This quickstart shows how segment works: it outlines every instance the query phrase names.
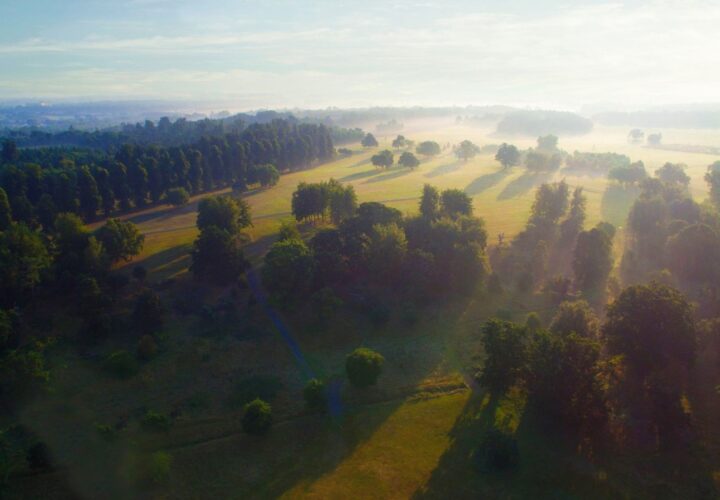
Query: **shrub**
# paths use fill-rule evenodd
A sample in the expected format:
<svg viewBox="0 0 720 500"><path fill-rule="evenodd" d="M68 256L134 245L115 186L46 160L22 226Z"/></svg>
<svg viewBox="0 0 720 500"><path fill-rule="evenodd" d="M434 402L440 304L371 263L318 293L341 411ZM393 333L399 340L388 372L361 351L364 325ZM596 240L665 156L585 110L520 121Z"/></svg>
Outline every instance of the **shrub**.
<svg viewBox="0 0 720 500"><path fill-rule="evenodd" d="M105 364L105 368L108 372L117 377L123 379L131 378L137 371L138 367L135 359L130 353L124 350L120 350L112 353L106 358Z"/></svg>
<svg viewBox="0 0 720 500"><path fill-rule="evenodd" d="M166 196L166 202L174 206L182 206L188 203L190 199L189 194L184 188L181 187L177 188L173 188L168 190Z"/></svg>
<svg viewBox="0 0 720 500"><path fill-rule="evenodd" d="M516 440L511 436L496 429L490 429L486 434L474 454L475 461L482 472L497 472L509 470L515 468L519 461L519 453Z"/></svg>
<svg viewBox="0 0 720 500"><path fill-rule="evenodd" d="M141 420L141 427L145 430L153 432L166 432L170 429L172 422L169 416L152 410L148 410Z"/></svg>
<svg viewBox="0 0 720 500"><path fill-rule="evenodd" d="M110 442L115 440L117 438L117 434L116 429L112 426L108 424L102 424L96 423L95 428L100 437L106 441Z"/></svg>
<svg viewBox="0 0 720 500"><path fill-rule="evenodd" d="M145 335L138 341L137 353L139 358L146 361L153 358L158 352L158 347L153 336L149 335Z"/></svg>
<svg viewBox="0 0 720 500"><path fill-rule="evenodd" d="M305 386L303 393L304 398L308 408L313 409L324 409L327 403L326 385L318 379L312 378Z"/></svg>
<svg viewBox="0 0 720 500"><path fill-rule="evenodd" d="M230 397L230 408L241 408L250 402L256 399L267 401L273 400L278 392L282 388L282 384L278 377L257 375L246 378L237 383Z"/></svg>
<svg viewBox="0 0 720 500"><path fill-rule="evenodd" d="M362 388L374 385L382 371L382 368L385 360L382 355L368 348L358 348L346 357L346 372L349 380L354 387Z"/></svg>
<svg viewBox="0 0 720 500"><path fill-rule="evenodd" d="M268 432L272 423L272 414L271 405L260 399L256 399L245 405L244 412L242 419L242 426L244 431L249 434L256 435L262 435Z"/></svg>

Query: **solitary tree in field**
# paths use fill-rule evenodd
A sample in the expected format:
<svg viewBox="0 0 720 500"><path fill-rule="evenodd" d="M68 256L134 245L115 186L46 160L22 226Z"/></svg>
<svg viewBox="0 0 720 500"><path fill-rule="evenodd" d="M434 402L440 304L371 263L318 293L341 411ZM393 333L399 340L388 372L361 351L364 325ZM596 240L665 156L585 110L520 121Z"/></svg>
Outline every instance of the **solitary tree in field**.
<svg viewBox="0 0 720 500"><path fill-rule="evenodd" d="M504 169L514 166L519 164L520 157L520 153L518 149L515 145L510 145L504 142L498 149L495 158L498 162L500 162Z"/></svg>
<svg viewBox="0 0 720 500"><path fill-rule="evenodd" d="M653 134L649 134L647 137L647 141L648 145L655 146L657 146L661 144L662 138L662 134L660 133L655 133Z"/></svg>
<svg viewBox="0 0 720 500"><path fill-rule="evenodd" d="M416 168L420 163L416 156L412 152L405 151L401 155L398 161L398 165L412 169Z"/></svg>
<svg viewBox="0 0 720 500"><path fill-rule="evenodd" d="M542 136L538 137L537 142L538 150L552 152L557 151L558 141L558 136L552 135Z"/></svg>
<svg viewBox="0 0 720 500"><path fill-rule="evenodd" d="M389 150L384 150L379 153L371 157L371 162L376 166L382 168L390 168L394 162L394 158L393 153Z"/></svg>
<svg viewBox="0 0 720 500"><path fill-rule="evenodd" d="M256 435L263 435L268 432L272 424L272 410L270 405L264 401L258 398L245 405L242 420L242 426L244 431L249 434Z"/></svg>
<svg viewBox="0 0 720 500"><path fill-rule="evenodd" d="M460 144L455 151L456 156L462 160L465 161L475 157L480 151L480 148L469 140L463 140Z"/></svg>
<svg viewBox="0 0 720 500"><path fill-rule="evenodd" d="M433 141L424 141L419 144L416 148L416 152L424 156L434 156L439 155L441 151L440 147L438 143Z"/></svg>
<svg viewBox="0 0 720 500"><path fill-rule="evenodd" d="M392 147L396 149L400 149L405 147L407 146L407 142L406 138L402 135L398 135L393 141L392 143Z"/></svg>
<svg viewBox="0 0 720 500"><path fill-rule="evenodd" d="M348 378L353 386L360 388L364 388L376 384L378 378L382 371L382 368L385 360L382 355L368 348L358 348L346 357L346 371Z"/></svg>
<svg viewBox="0 0 720 500"><path fill-rule="evenodd" d="M630 131L628 135L630 142L634 143L638 143L642 141L644 137L644 133L641 129L635 128Z"/></svg>
<svg viewBox="0 0 720 500"><path fill-rule="evenodd" d="M379 145L378 142L375 137L371 133L367 133L361 142L362 146L367 148L372 147L376 147Z"/></svg>

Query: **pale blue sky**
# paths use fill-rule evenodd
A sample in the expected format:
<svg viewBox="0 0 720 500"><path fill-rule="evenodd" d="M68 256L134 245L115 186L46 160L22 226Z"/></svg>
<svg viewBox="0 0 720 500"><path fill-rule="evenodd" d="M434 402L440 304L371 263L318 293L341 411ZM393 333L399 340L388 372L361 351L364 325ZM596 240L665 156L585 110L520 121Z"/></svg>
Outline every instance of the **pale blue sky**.
<svg viewBox="0 0 720 500"><path fill-rule="evenodd" d="M584 104L605 103L648 105L720 100L720 0L656 0L624 2L537 0L438 1L420 0L383 1L223 0L0 0L0 98L98 99L159 98L226 102L232 108L460 104L512 104L577 108Z"/></svg>

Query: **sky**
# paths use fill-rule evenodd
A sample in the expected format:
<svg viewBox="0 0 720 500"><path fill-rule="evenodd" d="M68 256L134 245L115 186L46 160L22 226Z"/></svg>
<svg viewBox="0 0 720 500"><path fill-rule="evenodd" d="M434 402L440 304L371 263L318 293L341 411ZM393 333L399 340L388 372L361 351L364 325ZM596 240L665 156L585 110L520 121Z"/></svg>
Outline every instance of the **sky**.
<svg viewBox="0 0 720 500"><path fill-rule="evenodd" d="M230 109L355 107L374 106L501 104L572 109L601 104L635 108L668 104L720 102L720 0L575 1L541 0L384 0L233 0L0 0L0 99L92 100L123 99L155 99L222 102Z"/></svg>

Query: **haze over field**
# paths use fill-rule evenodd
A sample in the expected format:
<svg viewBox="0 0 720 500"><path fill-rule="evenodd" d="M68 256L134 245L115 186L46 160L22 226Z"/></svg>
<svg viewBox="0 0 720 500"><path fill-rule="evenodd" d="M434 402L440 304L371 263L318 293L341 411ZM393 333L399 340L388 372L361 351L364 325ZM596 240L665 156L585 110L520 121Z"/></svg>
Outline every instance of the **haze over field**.
<svg viewBox="0 0 720 500"><path fill-rule="evenodd" d="M717 84L720 79L720 31L720 4L717 0L581 1L488 0L484 1L304 1L276 0L264 2L217 0L205 1L130 0L126 2L32 0L0 3L0 19L8 20L0 33L0 99L57 98L156 98L224 102L229 109L386 105L420 105L494 103L569 108L606 103L623 107L718 101Z"/></svg>

